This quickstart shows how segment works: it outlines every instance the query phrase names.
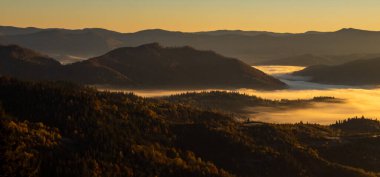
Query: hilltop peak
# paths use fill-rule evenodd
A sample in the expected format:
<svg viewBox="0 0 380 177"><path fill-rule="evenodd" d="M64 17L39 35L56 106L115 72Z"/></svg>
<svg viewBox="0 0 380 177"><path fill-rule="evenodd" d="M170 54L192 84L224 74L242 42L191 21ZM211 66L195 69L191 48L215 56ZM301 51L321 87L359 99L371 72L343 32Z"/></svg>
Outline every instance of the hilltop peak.
<svg viewBox="0 0 380 177"><path fill-rule="evenodd" d="M159 43L155 42L153 43L144 44L137 47L140 48L146 48L155 49L159 49L163 48Z"/></svg>
<svg viewBox="0 0 380 177"><path fill-rule="evenodd" d="M12 58L31 58L39 56L43 56L42 55L36 52L26 48L24 48L18 45L0 45L0 54L6 55L8 56L12 56Z"/></svg>
<svg viewBox="0 0 380 177"><path fill-rule="evenodd" d="M17 45L0 45L0 57L2 61L2 62L11 61L11 62L18 61L26 62L30 64L47 65L56 66L60 65L59 62L47 56L34 51L30 49L21 47ZM5 65L5 62L1 64Z"/></svg>
<svg viewBox="0 0 380 177"><path fill-rule="evenodd" d="M140 31L133 33L130 34L148 35L156 36L163 35L181 34L183 34L183 32L175 31L170 31L162 29L148 29Z"/></svg>
<svg viewBox="0 0 380 177"><path fill-rule="evenodd" d="M109 52L105 55L90 59L80 63L73 63L72 68L90 68L91 71L95 71L100 68L109 70L120 75L127 77L133 82L138 84L140 88L158 88L162 89L173 88L243 88L266 89L281 89L286 87L286 84L236 59L226 57L213 53L215 52L197 50L190 47L163 47L158 43L151 43L135 47L127 47L119 48ZM99 75L98 79L102 81L107 81L110 77L114 79L114 76L109 76ZM97 73L85 74L92 77ZM84 69L78 70L83 72ZM97 83L88 83L91 84L99 84Z"/></svg>
<svg viewBox="0 0 380 177"><path fill-rule="evenodd" d="M337 31L335 32L369 32L371 31L364 30L353 28L343 28Z"/></svg>

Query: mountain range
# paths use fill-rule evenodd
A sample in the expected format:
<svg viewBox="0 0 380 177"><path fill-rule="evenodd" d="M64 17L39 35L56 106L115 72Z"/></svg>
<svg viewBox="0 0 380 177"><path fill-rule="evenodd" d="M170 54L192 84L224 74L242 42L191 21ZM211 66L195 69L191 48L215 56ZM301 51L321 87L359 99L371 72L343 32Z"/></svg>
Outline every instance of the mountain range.
<svg viewBox="0 0 380 177"><path fill-rule="evenodd" d="M64 65L45 55L15 45L5 46L0 46L0 75L5 75L30 80L62 80L71 81L82 84L129 88L148 89L153 88L157 89L204 88L243 88L266 89L278 89L285 88L286 84L236 59L225 57L211 51L201 51L188 47L163 47L156 43L142 45L137 47L124 47L113 50L103 55L80 62Z"/></svg>
<svg viewBox="0 0 380 177"><path fill-rule="evenodd" d="M130 33L123 33L97 28L90 28L75 30L62 29L58 28L51 29L29 28L23 28L2 26L0 29L0 43L5 44L15 44L35 50L47 54L52 57L57 59L63 63L70 63L97 56L114 49L121 47L134 47L148 43L157 42L165 46L173 47L178 46L190 46L196 49L205 50L211 50L226 56L238 58L249 64L254 64L258 62L291 57L308 54L315 55L338 55L367 54L377 54L380 50L380 32L374 31L368 31L349 28L342 29L334 32L317 32L313 31L295 34L289 33L278 33L259 31L222 30L205 32L183 32L169 31L158 29L147 30Z"/></svg>

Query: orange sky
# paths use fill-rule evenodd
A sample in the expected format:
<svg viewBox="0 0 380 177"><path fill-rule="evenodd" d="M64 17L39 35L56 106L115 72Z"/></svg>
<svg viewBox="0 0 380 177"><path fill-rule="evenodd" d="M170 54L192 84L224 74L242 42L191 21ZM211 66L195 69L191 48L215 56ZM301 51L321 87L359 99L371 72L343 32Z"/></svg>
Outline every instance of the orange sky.
<svg viewBox="0 0 380 177"><path fill-rule="evenodd" d="M334 31L345 27L349 27L372 30L380 30L380 0L374 0L194 0L190 1L172 0L0 0L0 25L47 27L78 28L93 27L105 28L122 32L132 32L145 29L159 28L168 30L185 31L204 31L222 29L261 30L280 32L302 32L311 30L326 31Z"/></svg>

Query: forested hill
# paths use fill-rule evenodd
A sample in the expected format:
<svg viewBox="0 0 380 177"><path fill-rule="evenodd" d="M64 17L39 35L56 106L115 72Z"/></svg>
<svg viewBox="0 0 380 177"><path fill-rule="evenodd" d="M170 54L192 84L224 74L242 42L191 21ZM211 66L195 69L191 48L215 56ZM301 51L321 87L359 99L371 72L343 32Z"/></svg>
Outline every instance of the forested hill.
<svg viewBox="0 0 380 177"><path fill-rule="evenodd" d="M62 65L57 61L49 57L29 49L23 48L19 46L13 45L6 46L0 45L0 75L8 75L24 79L52 79L56 74Z"/></svg>
<svg viewBox="0 0 380 177"><path fill-rule="evenodd" d="M308 76L312 78L312 81L316 82L333 84L352 85L376 85L380 84L380 58L375 58L371 59L356 60L339 65L330 66L322 65L311 66L300 71L294 73L295 75Z"/></svg>
<svg viewBox="0 0 380 177"><path fill-rule="evenodd" d="M101 92L88 88L64 82L22 82L8 78L0 78L0 99L1 105L0 114L1 126L0 130L1 176L44 176L48 177L61 176L85 177L90 176L203 176L283 176L287 177L308 176L344 176L348 177L375 176L379 169L368 165L355 165L344 159L331 158L325 154L333 153L335 149L327 149L329 144L335 145L340 143L328 137L339 136L339 132L327 126L296 124L295 125L247 124L234 121L232 117L213 111L207 111L187 105L173 103L163 100L145 99L132 94ZM350 153L365 152L346 148Z"/></svg>
<svg viewBox="0 0 380 177"><path fill-rule="evenodd" d="M339 55L322 55L308 54L304 54L302 55L292 56L284 58L277 59L265 61L258 62L254 65L274 65L295 66L303 66L308 67L306 66L321 65L337 65L356 60L359 60L368 59L380 56L380 54L361 54Z"/></svg>
<svg viewBox="0 0 380 177"><path fill-rule="evenodd" d="M236 59L222 56L211 51L201 51L188 47L181 47L171 48L163 47L156 43L143 45L138 47L130 47L115 49L101 56L84 61L68 65L62 65L50 57L43 55L28 49L17 46L0 46L0 75L10 76L22 79L31 80L64 80L82 84L99 85L105 85L111 87L117 87L141 89L153 88L158 89L225 88L242 88L265 89L282 89L286 87L286 84Z"/></svg>
<svg viewBox="0 0 380 177"><path fill-rule="evenodd" d="M331 97L325 97L321 96L310 99L302 99L290 100L288 99L272 100L250 95L238 93L239 92L215 91L211 91L207 92L190 92L168 96L163 97L159 97L159 99L167 100L173 103L183 104L190 105L194 107L198 107L207 110L215 110L219 112L230 113L238 116L247 117L251 114L257 113L257 109L253 109L251 108L264 107L271 107L279 109L288 109L303 108L313 106L313 103L319 103L323 102L332 104L345 102L345 100L337 98Z"/></svg>
<svg viewBox="0 0 380 177"><path fill-rule="evenodd" d="M80 62L65 66L69 71L73 78L79 78L82 83L97 77L97 84L103 83L107 84L108 76L100 73L107 72L114 73L114 79L118 76L130 79L138 88L163 88L172 89L179 88L183 89L196 88L244 88L267 89L278 89L285 88L286 84L242 62L237 59L225 57L211 51L202 51L189 47L163 47L157 43L152 43L134 47L126 47L113 50L104 55Z"/></svg>

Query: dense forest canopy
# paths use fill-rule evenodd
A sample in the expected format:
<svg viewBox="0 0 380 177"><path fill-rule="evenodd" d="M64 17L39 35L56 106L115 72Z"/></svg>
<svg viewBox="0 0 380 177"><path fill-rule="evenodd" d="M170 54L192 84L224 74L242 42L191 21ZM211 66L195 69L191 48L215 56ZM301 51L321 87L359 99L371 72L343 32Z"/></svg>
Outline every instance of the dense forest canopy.
<svg viewBox="0 0 380 177"><path fill-rule="evenodd" d="M231 115L166 99L150 99L139 97L133 94L101 92L94 89L65 82L24 82L9 78L0 78L1 154L1 176L162 176L322 176L378 176L380 171L377 163L380 157L373 153L380 149L378 131L374 130L369 134L359 130L346 133L346 126L357 126L351 119L342 125L325 126L313 124L272 124L252 122L237 122ZM211 93L235 97L234 93ZM360 119L356 121L366 122L368 119Z"/></svg>
<svg viewBox="0 0 380 177"><path fill-rule="evenodd" d="M194 107L198 107L205 110L213 110L229 114L233 114L240 117L245 118L249 117L249 115L255 113L258 107L270 107L280 109L295 109L299 108L312 107L314 103L328 103L332 104L337 103L343 103L345 100L333 97L326 96L322 96L314 97L311 99L300 99L292 100L286 99L272 100L259 97L237 92L231 91L205 91L203 92L190 92L178 94L173 95L164 97L160 97L157 99L166 100L173 103L189 105Z"/></svg>

